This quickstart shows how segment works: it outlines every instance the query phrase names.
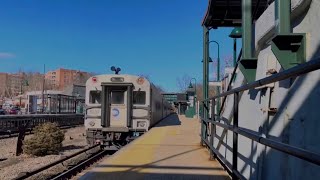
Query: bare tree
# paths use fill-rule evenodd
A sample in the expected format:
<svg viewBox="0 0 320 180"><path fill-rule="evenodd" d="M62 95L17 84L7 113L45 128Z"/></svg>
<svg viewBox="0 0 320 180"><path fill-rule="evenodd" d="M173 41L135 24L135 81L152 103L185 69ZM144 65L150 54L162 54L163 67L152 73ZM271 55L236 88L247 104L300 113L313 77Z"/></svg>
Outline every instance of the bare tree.
<svg viewBox="0 0 320 180"><path fill-rule="evenodd" d="M180 78L179 76L177 79L177 85L181 92L185 92L188 88L189 84L191 81L191 77L189 75L185 74Z"/></svg>
<svg viewBox="0 0 320 180"><path fill-rule="evenodd" d="M86 81L91 77L95 75L93 73L89 73L83 72L78 71L74 79L74 83L72 84L85 85ZM66 88L65 86L64 88Z"/></svg>
<svg viewBox="0 0 320 180"><path fill-rule="evenodd" d="M203 99L203 85L201 84L197 84L196 89L197 99L198 101L202 101ZM208 91L209 97L213 97L216 93L216 89L215 87L209 86L209 93Z"/></svg>
<svg viewBox="0 0 320 180"><path fill-rule="evenodd" d="M231 55L226 55L223 59L224 63L224 67L233 67L233 56Z"/></svg>
<svg viewBox="0 0 320 180"><path fill-rule="evenodd" d="M224 72L225 68L230 67L234 66L233 65L233 56L231 55L227 55L223 57L221 62L220 63L220 81L223 76L224 78ZM217 59L213 60L213 72L214 72L213 76L211 80L213 80L213 81L217 79Z"/></svg>

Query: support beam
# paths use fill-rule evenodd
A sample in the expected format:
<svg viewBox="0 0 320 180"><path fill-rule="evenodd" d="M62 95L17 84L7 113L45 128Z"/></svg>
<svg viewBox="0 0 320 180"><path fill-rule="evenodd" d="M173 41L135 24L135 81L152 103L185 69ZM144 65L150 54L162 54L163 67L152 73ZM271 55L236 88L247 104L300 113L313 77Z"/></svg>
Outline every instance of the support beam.
<svg viewBox="0 0 320 180"><path fill-rule="evenodd" d="M274 54L277 58L283 69L288 69L305 62L306 60L306 38L304 33L292 33L291 24L291 0L275 0L275 21L277 32L277 36L273 38L271 48Z"/></svg>
<svg viewBox="0 0 320 180"><path fill-rule="evenodd" d="M243 49L242 58L240 62L239 68L247 81L248 83L255 81L256 72L257 64L257 59L252 57L253 53L252 40L253 35L252 34L252 0L242 0L242 39Z"/></svg>
<svg viewBox="0 0 320 180"><path fill-rule="evenodd" d="M203 26L203 67L203 99L207 99L209 95L208 91L209 89L209 73L208 75L209 69L209 31L207 27ZM207 123L203 121L202 120L201 127L201 135L205 140L207 137ZM203 118L208 118L209 111L204 107L203 108ZM208 107L208 102L205 102L203 105L207 107ZM201 139L201 145L205 144L204 143Z"/></svg>
<svg viewBox="0 0 320 180"><path fill-rule="evenodd" d="M242 0L242 24L243 36L242 40L243 46L243 55L242 53L243 59L248 59L252 57L252 0Z"/></svg>
<svg viewBox="0 0 320 180"><path fill-rule="evenodd" d="M291 10L291 0L276 0L275 3L275 14L276 22L275 22L278 33L279 34L287 34L291 33L291 22L290 18Z"/></svg>

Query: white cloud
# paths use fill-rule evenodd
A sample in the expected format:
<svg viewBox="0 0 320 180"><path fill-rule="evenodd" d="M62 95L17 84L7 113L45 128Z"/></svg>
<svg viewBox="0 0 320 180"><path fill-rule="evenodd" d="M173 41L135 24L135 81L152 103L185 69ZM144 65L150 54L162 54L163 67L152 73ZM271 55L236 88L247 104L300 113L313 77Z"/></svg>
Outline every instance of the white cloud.
<svg viewBox="0 0 320 180"><path fill-rule="evenodd" d="M15 54L7 52L0 52L0 59L5 59L12 58L16 57Z"/></svg>

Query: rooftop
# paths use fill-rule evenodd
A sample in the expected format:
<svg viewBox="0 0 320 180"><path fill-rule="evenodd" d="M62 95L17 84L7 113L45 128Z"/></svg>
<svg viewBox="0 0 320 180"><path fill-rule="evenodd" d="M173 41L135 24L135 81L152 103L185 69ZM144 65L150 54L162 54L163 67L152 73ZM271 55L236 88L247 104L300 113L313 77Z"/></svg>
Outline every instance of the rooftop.
<svg viewBox="0 0 320 180"><path fill-rule="evenodd" d="M241 10L241 0L209 0L209 1L206 13L201 24L207 27L217 28L220 27L237 27L241 26L242 13ZM252 0L252 15L254 18L254 20L257 20L261 15L270 3L274 1L275 0Z"/></svg>

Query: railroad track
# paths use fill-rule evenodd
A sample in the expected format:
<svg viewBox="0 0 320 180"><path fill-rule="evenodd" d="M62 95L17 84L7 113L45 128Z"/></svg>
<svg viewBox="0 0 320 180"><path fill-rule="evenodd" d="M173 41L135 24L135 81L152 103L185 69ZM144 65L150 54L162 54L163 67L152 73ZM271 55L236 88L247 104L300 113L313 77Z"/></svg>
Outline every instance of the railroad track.
<svg viewBox="0 0 320 180"><path fill-rule="evenodd" d="M76 175L91 165L96 162L107 154L107 150L102 150L91 157L72 167L66 171L52 178L52 180L69 179L74 176Z"/></svg>
<svg viewBox="0 0 320 180"><path fill-rule="evenodd" d="M66 161L82 154L87 154L87 152L96 149L94 148L98 148L99 149L94 152L89 152L90 156L78 162L78 163L70 165L71 164L67 165L68 167L66 170L55 175L50 176L49 180L50 179L58 180L59 179L69 179L76 175L82 171L89 167L108 154L108 150L104 150L99 148L100 145L95 145L75 153L67 156L59 160L53 162L47 165L34 170L33 171L21 173L15 180L20 180L28 178L51 168L59 164L66 162Z"/></svg>

